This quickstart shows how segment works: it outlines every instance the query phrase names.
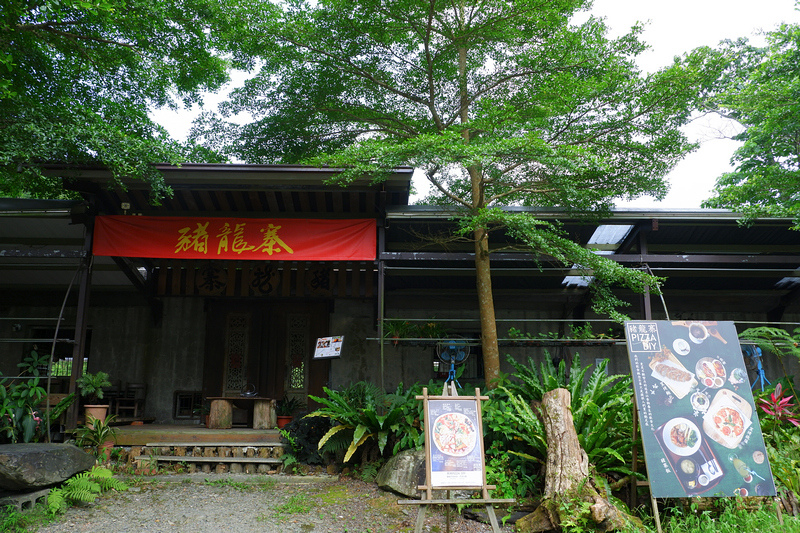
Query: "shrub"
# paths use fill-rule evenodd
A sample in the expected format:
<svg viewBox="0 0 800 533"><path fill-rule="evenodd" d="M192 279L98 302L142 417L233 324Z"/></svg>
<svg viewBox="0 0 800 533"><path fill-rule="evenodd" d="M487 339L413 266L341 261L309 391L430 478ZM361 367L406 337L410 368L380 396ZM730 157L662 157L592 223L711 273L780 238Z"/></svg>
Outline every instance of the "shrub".
<svg viewBox="0 0 800 533"><path fill-rule="evenodd" d="M321 438L318 444L320 450L334 453L345 450L343 462L348 462L362 445L362 463L374 460L390 451L396 453L401 450L421 446L423 441L419 426L421 404L414 397L421 389L417 384L405 392L401 383L395 393L387 394L375 385L362 381L340 391L325 388L326 398L310 397L324 406L308 416L330 418L334 423L333 427Z"/></svg>
<svg viewBox="0 0 800 533"><path fill-rule="evenodd" d="M494 441L502 441L509 450L543 464L547 455L547 445L542 424L530 402L540 402L544 393L557 388L566 388L571 394L571 408L578 440L599 473L630 474L632 427L632 389L630 376L606 374L608 360L601 361L586 378L591 365L581 369L579 355L575 354L569 373L563 360L556 366L548 353L538 368L530 357L525 366L508 356L509 363L515 368L517 381L510 381L506 375L492 395L483 419L491 431L490 435ZM529 451L520 450L520 444L527 445Z"/></svg>
<svg viewBox="0 0 800 533"><path fill-rule="evenodd" d="M42 417L39 407L46 394L45 390L40 384L40 367L47 368L49 357L45 355L39 356L36 351L32 351L18 366L22 371L15 381L10 382L6 379L0 380L0 443L37 442L45 432L46 425Z"/></svg>
<svg viewBox="0 0 800 533"><path fill-rule="evenodd" d="M331 420L326 417L310 415L295 417L292 422L286 425L281 432L289 446L289 452L295 461L306 464L322 464L326 461L320 453L318 443L331 428Z"/></svg>

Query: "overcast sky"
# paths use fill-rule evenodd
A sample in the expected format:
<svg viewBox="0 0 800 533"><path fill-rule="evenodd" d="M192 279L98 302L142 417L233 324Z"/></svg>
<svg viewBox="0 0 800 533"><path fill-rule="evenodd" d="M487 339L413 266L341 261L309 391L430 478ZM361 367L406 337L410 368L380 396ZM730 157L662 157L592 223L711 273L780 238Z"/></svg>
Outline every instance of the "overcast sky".
<svg viewBox="0 0 800 533"><path fill-rule="evenodd" d="M799 23L800 19L795 0L672 0L668 2L633 0L595 0L593 13L604 16L613 35L623 32L637 21L648 22L642 38L653 48L641 56L640 65L645 70L650 71L669 64L673 57L700 46L714 46L724 39L730 38L747 37L752 41L762 43L757 34L759 30L772 30L782 22ZM698 208L701 201L709 197L717 176L732 169L728 162L738 143L720 138L723 133L732 133L731 126L719 121L704 119L691 124L686 130L691 139L701 143L701 147L678 164L669 177L671 187L669 195L661 203L647 197L624 205L635 207Z"/></svg>
<svg viewBox="0 0 800 533"><path fill-rule="evenodd" d="M595 0L593 14L605 17L612 36L623 34L636 22L646 23L643 39L652 49L641 56L640 66L648 72L669 64L674 57L699 46L716 46L722 39L744 37L757 41L759 30L772 30L782 22L800 23L800 13L795 8L796 0L673 0L666 2L647 0ZM647 197L625 204L633 207L698 208L701 201L710 196L716 177L730 169L729 160L737 144L721 137L732 132L731 126L718 121L704 119L691 124L686 130L691 139L701 143L700 149L686 157L669 176L671 187L669 195L661 203ZM191 122L198 110L177 112L158 112L155 116L177 139L185 139ZM211 109L224 97L212 95L206 99L206 109Z"/></svg>

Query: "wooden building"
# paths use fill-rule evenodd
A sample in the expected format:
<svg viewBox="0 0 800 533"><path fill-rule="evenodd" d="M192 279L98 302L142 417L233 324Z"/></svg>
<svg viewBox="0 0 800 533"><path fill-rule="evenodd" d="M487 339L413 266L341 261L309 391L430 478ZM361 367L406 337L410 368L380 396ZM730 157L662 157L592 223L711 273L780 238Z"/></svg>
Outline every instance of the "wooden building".
<svg viewBox="0 0 800 533"><path fill-rule="evenodd" d="M438 364L436 338L380 342L389 323L399 320L420 326L435 323L438 334L478 340L479 329L471 246L454 239L454 212L442 208L408 205L412 168L399 168L385 181L360 180L345 187L330 182L336 170L294 166L189 164L159 167L174 195L152 206L146 183L131 181L119 189L103 168L51 168L83 201L0 200L0 375L14 376L17 364L32 348L49 351L54 337L58 370L52 390L70 391L86 357L88 371L106 370L120 390L133 383L145 390L143 417L165 423L196 423L192 408L205 398L251 391L269 397L321 395L323 386L336 387L367 379L388 389L445 375L447 369ZM732 320L742 329L759 323L799 323L797 268L800 264L800 236L788 220L768 219L743 227L734 213L720 210L617 210L601 220L580 221L554 210L511 208L561 224L566 234L624 264L667 277L663 297L619 293L633 305L627 310L632 318ZM583 363L610 356L612 372L628 372L624 344L614 339L562 340L545 334L590 325L594 333L622 330L592 314L588 299L590 280L584 273L535 256L499 236L492 258L494 294L503 354L542 357L544 350L563 358L579 352ZM314 360L315 339L336 335L345 337L341 358ZM476 382L482 378L480 347L474 342L462 381ZM522 344L516 332L544 338ZM355 233L367 240L352 243Z"/></svg>

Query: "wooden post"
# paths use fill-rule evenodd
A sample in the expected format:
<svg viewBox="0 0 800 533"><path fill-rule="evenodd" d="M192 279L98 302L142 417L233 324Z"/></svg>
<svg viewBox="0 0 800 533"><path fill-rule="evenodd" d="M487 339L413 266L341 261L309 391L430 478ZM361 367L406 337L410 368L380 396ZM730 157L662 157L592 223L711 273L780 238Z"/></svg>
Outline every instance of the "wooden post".
<svg viewBox="0 0 800 533"><path fill-rule="evenodd" d="M211 400L209 419L209 424L210 428L219 429L228 429L232 427L232 405L230 401L222 399Z"/></svg>
<svg viewBox="0 0 800 533"><path fill-rule="evenodd" d="M264 399L254 399L253 422L253 429L268 429L276 427L275 415L273 409L273 404L276 400Z"/></svg>

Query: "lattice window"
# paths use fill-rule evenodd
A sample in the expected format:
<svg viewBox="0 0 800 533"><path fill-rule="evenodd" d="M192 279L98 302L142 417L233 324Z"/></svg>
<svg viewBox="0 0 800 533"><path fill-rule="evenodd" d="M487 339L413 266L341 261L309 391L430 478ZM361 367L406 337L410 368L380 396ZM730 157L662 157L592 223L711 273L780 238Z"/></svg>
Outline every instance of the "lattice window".
<svg viewBox="0 0 800 533"><path fill-rule="evenodd" d="M237 392L243 390L246 386L248 344L250 320L249 314L230 313L227 317L225 349L226 372L224 390Z"/></svg>
<svg viewBox="0 0 800 533"><path fill-rule="evenodd" d="M309 319L308 315L290 315L288 318L288 326L287 337L288 341L287 358L287 365L289 372L287 377L288 383L288 389L296 391L305 389L306 383L306 368L305 364L309 342Z"/></svg>

